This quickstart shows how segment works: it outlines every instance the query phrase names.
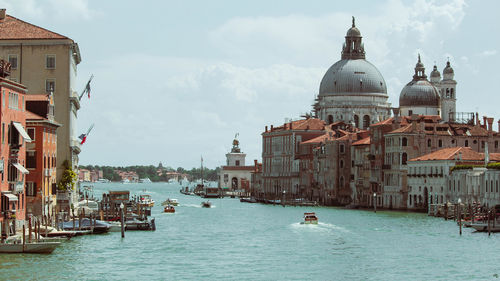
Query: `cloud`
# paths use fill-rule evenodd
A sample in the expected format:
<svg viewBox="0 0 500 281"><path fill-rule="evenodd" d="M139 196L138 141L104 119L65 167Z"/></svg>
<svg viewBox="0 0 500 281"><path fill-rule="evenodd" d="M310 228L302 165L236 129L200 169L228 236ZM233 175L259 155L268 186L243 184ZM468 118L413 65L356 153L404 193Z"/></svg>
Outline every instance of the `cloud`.
<svg viewBox="0 0 500 281"><path fill-rule="evenodd" d="M497 50L486 50L482 52L479 55L479 56L484 58L493 56L497 54Z"/></svg>

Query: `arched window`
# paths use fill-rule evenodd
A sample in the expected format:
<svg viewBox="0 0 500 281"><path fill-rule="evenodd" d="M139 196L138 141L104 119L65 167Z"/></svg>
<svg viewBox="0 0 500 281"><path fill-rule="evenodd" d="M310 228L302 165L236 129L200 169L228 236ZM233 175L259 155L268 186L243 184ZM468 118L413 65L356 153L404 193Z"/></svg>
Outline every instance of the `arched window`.
<svg viewBox="0 0 500 281"><path fill-rule="evenodd" d="M332 115L328 115L328 124L332 124L333 122L333 116Z"/></svg>
<svg viewBox="0 0 500 281"><path fill-rule="evenodd" d="M370 116L366 115L363 118L363 129L367 129L369 127L370 123Z"/></svg>
<svg viewBox="0 0 500 281"><path fill-rule="evenodd" d="M407 145L407 139L408 138L404 137L402 139L402 146L406 147Z"/></svg>
<svg viewBox="0 0 500 281"><path fill-rule="evenodd" d="M453 100L454 94L454 90L452 87L450 90L450 98L452 98Z"/></svg>
<svg viewBox="0 0 500 281"><path fill-rule="evenodd" d="M413 197L409 196L409 204L411 207L412 203L412 198Z"/></svg>
<svg viewBox="0 0 500 281"><path fill-rule="evenodd" d="M405 165L407 164L407 153L403 153L402 156L402 164Z"/></svg>
<svg viewBox="0 0 500 281"><path fill-rule="evenodd" d="M428 139L427 144L428 147L431 147L431 139Z"/></svg>
<svg viewBox="0 0 500 281"><path fill-rule="evenodd" d="M359 116L358 115L354 115L354 119L355 127L358 128L359 128Z"/></svg>
<svg viewBox="0 0 500 281"><path fill-rule="evenodd" d="M235 177L233 177L232 180L232 188L233 190L237 190L238 188L238 179Z"/></svg>

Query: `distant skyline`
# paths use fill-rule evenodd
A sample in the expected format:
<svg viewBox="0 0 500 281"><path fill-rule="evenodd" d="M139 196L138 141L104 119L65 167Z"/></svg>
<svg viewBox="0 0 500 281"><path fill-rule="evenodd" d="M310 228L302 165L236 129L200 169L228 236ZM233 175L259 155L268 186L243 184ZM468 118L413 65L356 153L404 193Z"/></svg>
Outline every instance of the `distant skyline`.
<svg viewBox="0 0 500 281"><path fill-rule="evenodd" d="M78 69L78 88L82 90L90 75L94 74L90 99L83 98L78 115L78 132L83 134L93 122L95 126L82 147L79 164L122 166L135 165L157 165L160 161L165 166L190 168L199 166L202 154L206 166L213 168L225 164L225 154L229 152L235 134L239 133L240 147L247 156L248 166L256 159L261 160L261 134L266 126L283 124L287 118L299 119L302 114L309 112L323 75L332 64L339 60L344 37L351 24L351 17L355 16L365 44L366 58L380 70L386 81L390 104L398 107L400 91L412 78L419 52L428 76L435 62L441 74L448 58L455 71L457 86L457 110L475 112L499 119L495 82L500 81L499 54L500 41L496 30L500 23L496 13L500 7L499 1L405 1L401 0L344 2L330 1L251 1L243 3L235 1L148 1L146 5L135 1L59 0L28 0L0 1L0 7L7 8L7 14L69 37L79 44L83 60Z"/></svg>

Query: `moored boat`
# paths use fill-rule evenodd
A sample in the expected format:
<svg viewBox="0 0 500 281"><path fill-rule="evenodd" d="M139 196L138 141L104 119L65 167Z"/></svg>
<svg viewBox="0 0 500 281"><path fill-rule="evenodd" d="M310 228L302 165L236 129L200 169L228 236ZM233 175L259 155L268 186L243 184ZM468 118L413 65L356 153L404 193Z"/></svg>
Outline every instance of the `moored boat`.
<svg viewBox="0 0 500 281"><path fill-rule="evenodd" d="M85 218L81 220L81 227L80 225L80 221L76 219L74 221L72 220L64 222L59 224L59 227L65 230L75 230L92 231L93 234L97 234L109 232L111 225L103 221L97 220L94 221L87 218Z"/></svg>
<svg viewBox="0 0 500 281"><path fill-rule="evenodd" d="M19 243L13 244L15 243L0 243L0 253L46 253L44 254L52 253L62 242L35 242L33 243Z"/></svg>
<svg viewBox="0 0 500 281"><path fill-rule="evenodd" d="M304 221L300 223L302 224L318 224L318 219L315 214L314 212L308 212L304 213Z"/></svg>

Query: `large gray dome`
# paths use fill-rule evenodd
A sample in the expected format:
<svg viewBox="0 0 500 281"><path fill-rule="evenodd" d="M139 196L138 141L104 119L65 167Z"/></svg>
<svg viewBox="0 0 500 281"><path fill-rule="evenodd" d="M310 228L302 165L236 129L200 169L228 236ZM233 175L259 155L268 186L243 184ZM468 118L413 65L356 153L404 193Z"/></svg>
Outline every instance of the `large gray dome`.
<svg viewBox="0 0 500 281"><path fill-rule="evenodd" d="M387 97L387 90L384 78L375 66L364 59L342 59L331 66L325 74L321 82L320 87L319 95L325 96L330 95L355 95L378 96L382 96Z"/></svg>
<svg viewBox="0 0 500 281"><path fill-rule="evenodd" d="M406 85L402 90L400 95L399 106L426 106L435 107L439 106L439 96L438 89L434 86L427 80L413 80Z"/></svg>

